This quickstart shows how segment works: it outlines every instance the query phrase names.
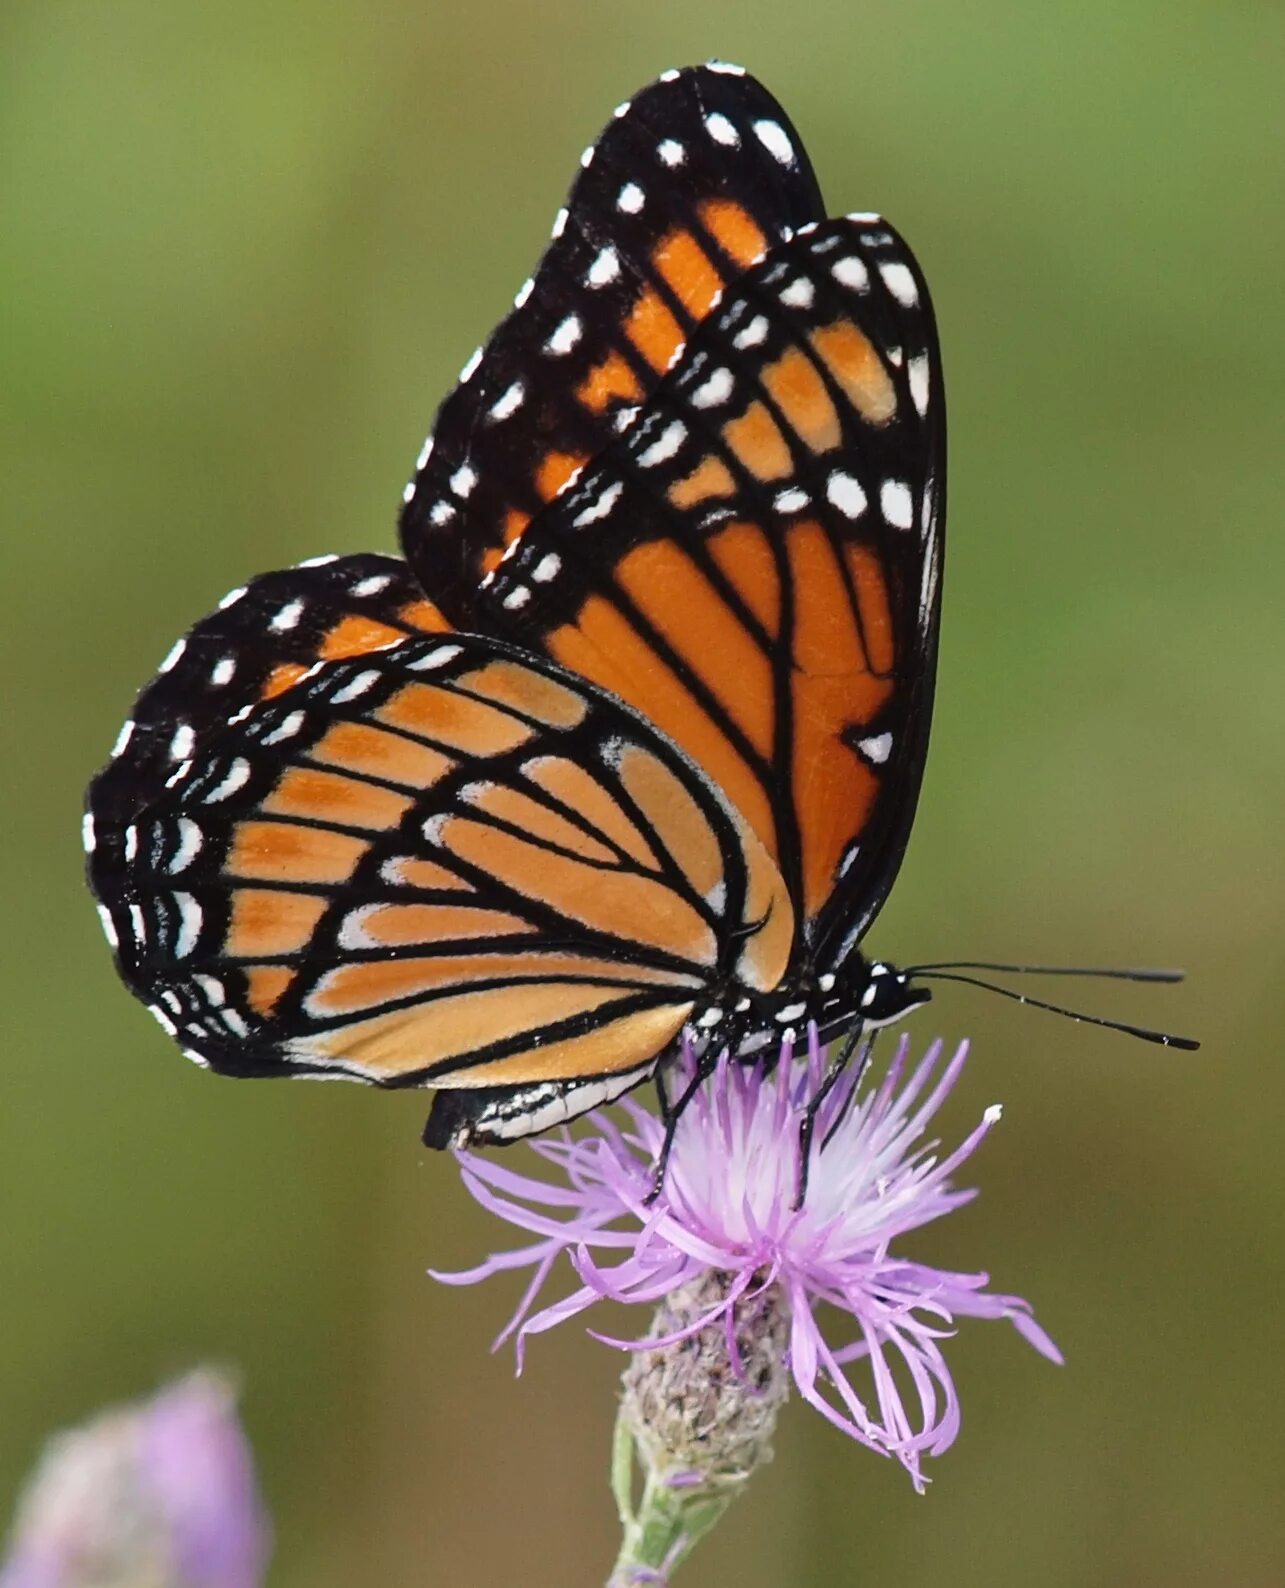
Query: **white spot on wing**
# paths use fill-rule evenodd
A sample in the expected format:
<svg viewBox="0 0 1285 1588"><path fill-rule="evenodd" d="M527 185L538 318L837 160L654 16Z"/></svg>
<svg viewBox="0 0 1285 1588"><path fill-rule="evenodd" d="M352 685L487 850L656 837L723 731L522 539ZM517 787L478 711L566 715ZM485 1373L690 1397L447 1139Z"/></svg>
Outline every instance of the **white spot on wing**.
<svg viewBox="0 0 1285 1588"><path fill-rule="evenodd" d="M623 492L623 484L619 480L607 488L595 501L572 520L574 527L583 527L603 519L608 516Z"/></svg>
<svg viewBox="0 0 1285 1588"><path fill-rule="evenodd" d="M792 488L781 491L775 498L773 506L778 512L787 513L799 511L808 505L810 499L804 490L796 488Z"/></svg>
<svg viewBox="0 0 1285 1588"><path fill-rule="evenodd" d="M246 593L246 586L241 586L230 591L217 603L217 609L221 611L229 608L240 600Z"/></svg>
<svg viewBox="0 0 1285 1588"><path fill-rule="evenodd" d="M857 480L845 472L837 470L832 472L827 482L826 495L831 504L850 519L856 519L866 510L868 500L865 492Z"/></svg>
<svg viewBox="0 0 1285 1588"><path fill-rule="evenodd" d="M775 121L768 119L762 119L753 123L753 129L757 137L767 151L778 163L788 166L795 162L795 153L792 145L783 128Z"/></svg>
<svg viewBox="0 0 1285 1588"><path fill-rule="evenodd" d="M190 893L176 892L173 897L180 914L180 928L173 950L175 958L181 959L190 954L195 947L199 936L203 917L201 907Z"/></svg>
<svg viewBox="0 0 1285 1588"><path fill-rule="evenodd" d="M187 817L180 817L178 823L180 839L178 848L168 868L170 874L179 874L188 867L200 852L203 844L203 834L197 823Z"/></svg>
<svg viewBox="0 0 1285 1588"><path fill-rule="evenodd" d="M86 854L92 854L96 846L96 837L94 819L91 813L85 812L82 818L82 841L83 849Z"/></svg>
<svg viewBox="0 0 1285 1588"><path fill-rule="evenodd" d="M223 983L216 977L203 973L196 973L192 979L202 990L211 1004L217 1006L221 1005L226 1002L226 989Z"/></svg>
<svg viewBox="0 0 1285 1588"><path fill-rule="evenodd" d="M503 598L502 605L506 610L517 610L528 604L531 598L531 592L527 586L518 584Z"/></svg>
<svg viewBox="0 0 1285 1588"><path fill-rule="evenodd" d="M643 467L651 467L670 459L677 453L687 435L686 427L679 421L671 422L657 439L638 456L638 463Z"/></svg>
<svg viewBox="0 0 1285 1588"><path fill-rule="evenodd" d="M886 480L881 487L880 496L881 510L886 521L895 528L909 529L914 521L914 508L910 490L906 483L896 480Z"/></svg>
<svg viewBox="0 0 1285 1588"><path fill-rule="evenodd" d="M859 741L859 747L868 760L876 764L883 764L887 760L892 748L893 742L892 734L887 731L878 735L867 737Z"/></svg>
<svg viewBox="0 0 1285 1588"><path fill-rule="evenodd" d="M727 368L718 368L692 393L690 400L695 407L702 409L721 405L729 399L734 389L734 378Z"/></svg>
<svg viewBox="0 0 1285 1588"><path fill-rule="evenodd" d="M552 239L560 238L565 230L569 216L567 209L563 207L557 211L551 233Z"/></svg>
<svg viewBox="0 0 1285 1588"><path fill-rule="evenodd" d="M493 420L501 421L511 416L521 405L525 397L525 390L523 384L520 380L512 383L490 408L489 415Z"/></svg>
<svg viewBox="0 0 1285 1588"><path fill-rule="evenodd" d="M630 182L622 187L617 197L617 208L626 214L638 214L644 206L645 198L643 191L636 183Z"/></svg>
<svg viewBox="0 0 1285 1588"><path fill-rule="evenodd" d="M109 911L105 905L100 903L96 906L104 934L111 948L116 949L119 945L119 940L114 921Z"/></svg>
<svg viewBox="0 0 1285 1588"><path fill-rule="evenodd" d="M461 370L459 380L461 384L467 383L477 371L482 359L482 348L478 347L469 358Z"/></svg>
<svg viewBox="0 0 1285 1588"><path fill-rule="evenodd" d="M857 256L847 256L834 262L831 268L831 274L839 284L852 290L863 292L869 290L869 273L865 262Z"/></svg>
<svg viewBox="0 0 1285 1588"><path fill-rule="evenodd" d="M769 329L769 323L765 316L757 315L734 339L733 345L737 350L744 350L759 345L766 339Z"/></svg>
<svg viewBox="0 0 1285 1588"><path fill-rule="evenodd" d="M475 470L469 465L465 463L452 474L449 482L452 490L462 498L467 498L477 483L478 477Z"/></svg>
<svg viewBox="0 0 1285 1588"><path fill-rule="evenodd" d="M251 774L250 762L242 757L237 757L232 761L222 782L203 798L205 804L217 803L231 796L249 781Z"/></svg>
<svg viewBox="0 0 1285 1588"><path fill-rule="evenodd" d="M169 752L172 759L179 762L189 757L195 742L195 734L190 724L180 723L176 729L169 747Z"/></svg>
<svg viewBox="0 0 1285 1588"><path fill-rule="evenodd" d="M162 674L169 673L181 658L186 648L187 643L185 638L181 638L175 643L158 668L158 672Z"/></svg>
<svg viewBox="0 0 1285 1588"><path fill-rule="evenodd" d="M666 138L658 145L657 154L660 159L667 167L674 168L681 166L685 160L686 154L683 144L671 138Z"/></svg>
<svg viewBox="0 0 1285 1588"><path fill-rule="evenodd" d="M296 710L289 713L276 728L263 736L262 742L266 745L276 744L297 735L304 725L306 719L303 710ZM338 693L334 698L339 699Z"/></svg>
<svg viewBox="0 0 1285 1588"><path fill-rule="evenodd" d="M880 262L878 266L879 273L887 289L896 300L906 308L914 307L918 302L918 290L913 274L907 265L898 261Z"/></svg>
<svg viewBox="0 0 1285 1588"><path fill-rule="evenodd" d="M537 564L531 574L532 582L545 583L552 581L560 571L561 561L557 553L549 552Z"/></svg>
<svg viewBox="0 0 1285 1588"><path fill-rule="evenodd" d="M236 660L234 656L228 655L220 659L211 670L210 681L213 685L222 687L229 683L234 675L236 667Z"/></svg>
<svg viewBox="0 0 1285 1588"><path fill-rule="evenodd" d="M928 356L924 354L912 357L907 368L910 393L916 410L922 418L927 412L930 386L930 373Z"/></svg>
<svg viewBox="0 0 1285 1588"><path fill-rule="evenodd" d="M304 603L300 598L288 603L277 611L271 620L269 626L274 632L285 633L297 627L304 610Z"/></svg>
<svg viewBox="0 0 1285 1588"><path fill-rule="evenodd" d="M582 322L577 315L572 314L567 316L555 329L545 343L545 351L558 357L567 354L577 345L581 338L583 330Z"/></svg>
<svg viewBox="0 0 1285 1588"><path fill-rule="evenodd" d="M119 732L110 752L110 757L114 759L120 756L128 746L132 737L135 726L134 720L128 718Z"/></svg>
<svg viewBox="0 0 1285 1588"><path fill-rule="evenodd" d="M380 679L381 675L377 669L367 669L357 674L350 682L334 692L331 698L331 704L345 704L369 692ZM292 713L289 721L296 716L302 718L303 713ZM272 741L265 739L264 743Z"/></svg>
<svg viewBox="0 0 1285 1588"><path fill-rule="evenodd" d="M391 581L391 575L373 575L356 583L352 588L351 593L355 598L367 598L377 595L387 588Z"/></svg>
<svg viewBox="0 0 1285 1588"><path fill-rule="evenodd" d="M813 282L806 277L799 277L779 294L781 303L789 307L803 309L810 309L815 299L815 288Z"/></svg>
<svg viewBox="0 0 1285 1588"><path fill-rule="evenodd" d="M734 148L739 146L740 138L735 126L721 113L715 112L706 115L704 124L711 138L721 145Z"/></svg>
<svg viewBox="0 0 1285 1588"><path fill-rule="evenodd" d="M417 671L435 670L447 664L462 653L462 647L455 645L443 645L435 648L427 654L407 663L408 670Z"/></svg>
<svg viewBox="0 0 1285 1588"><path fill-rule="evenodd" d="M586 274L587 284L594 288L600 288L618 279L620 275L620 265L618 253L614 247L605 247L595 257Z"/></svg>
<svg viewBox="0 0 1285 1588"><path fill-rule="evenodd" d="M535 285L533 278L528 277L522 284L515 295L513 301L515 309L523 307L530 297Z"/></svg>

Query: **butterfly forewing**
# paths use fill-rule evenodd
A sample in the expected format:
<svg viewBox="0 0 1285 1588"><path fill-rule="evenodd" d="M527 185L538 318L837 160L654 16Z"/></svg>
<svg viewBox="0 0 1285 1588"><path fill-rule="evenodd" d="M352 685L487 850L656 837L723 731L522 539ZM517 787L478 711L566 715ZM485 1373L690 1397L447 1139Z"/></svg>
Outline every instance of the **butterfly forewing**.
<svg viewBox="0 0 1285 1588"><path fill-rule="evenodd" d="M478 627L477 580L574 473L607 445L623 415L648 399L672 361L729 283L766 250L822 214L817 185L802 145L781 108L761 86L732 67L706 66L668 74L621 108L584 157L582 170L555 225L554 238L512 313L503 321L442 406L406 496L400 528L406 557L428 591L460 628Z"/></svg>
<svg viewBox="0 0 1285 1588"><path fill-rule="evenodd" d="M230 1073L332 1072L392 1085L478 1086L635 1070L666 1047L708 987L734 975L771 986L789 954L789 905L772 862L706 778L632 712L580 680L481 637L416 640L324 667L206 742L134 823L135 838L113 913L122 919L122 960L134 988L194 1056Z"/></svg>
<svg viewBox="0 0 1285 1588"><path fill-rule="evenodd" d="M779 246L735 283L625 432L527 530L483 588L487 623L615 691L684 747L726 793L776 858L807 925L798 947L815 964L829 964L865 930L891 884L912 820L931 706L943 520L944 434L940 364L926 286L905 244L876 216L822 222Z"/></svg>

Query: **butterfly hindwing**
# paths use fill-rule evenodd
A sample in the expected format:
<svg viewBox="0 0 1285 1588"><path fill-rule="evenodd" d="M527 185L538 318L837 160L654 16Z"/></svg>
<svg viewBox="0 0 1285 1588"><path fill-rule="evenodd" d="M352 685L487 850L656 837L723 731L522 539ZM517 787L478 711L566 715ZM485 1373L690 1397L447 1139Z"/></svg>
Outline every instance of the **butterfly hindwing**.
<svg viewBox="0 0 1285 1588"><path fill-rule="evenodd" d="M368 650L415 633L444 631L449 626L400 559L372 554L320 558L297 567L261 575L225 596L218 607L175 644L153 680L141 692L108 762L91 784L87 808L107 826L121 823L159 793L166 780L209 731L219 731L238 710L287 689L315 662Z"/></svg>
<svg viewBox="0 0 1285 1588"><path fill-rule="evenodd" d="M645 401L728 283L771 247L822 214L817 183L797 135L772 95L738 69L712 65L668 73L622 107L588 151L539 268L440 410L407 492L400 523L404 551L414 571L458 628L478 627L475 588L503 551L576 471L608 445L624 412Z"/></svg>
<svg viewBox="0 0 1285 1588"><path fill-rule="evenodd" d="M734 974L770 987L788 958L791 914L777 871L711 783L638 716L590 685L489 639L466 635L411 640L321 668L204 742L132 824L128 855L113 878L109 904L121 936L121 973L195 1059L232 1074L341 1074L386 1085L480 1086L626 1073L645 1067L668 1045L707 988Z"/></svg>
<svg viewBox="0 0 1285 1588"><path fill-rule="evenodd" d="M943 535L944 427L940 363L927 287L907 247L879 217L848 217L807 228L737 280L626 431L530 526L483 588L486 623L615 691L679 743L727 794L778 861L807 925L798 947L815 965L835 962L865 930L891 885L913 817L931 707Z"/></svg>

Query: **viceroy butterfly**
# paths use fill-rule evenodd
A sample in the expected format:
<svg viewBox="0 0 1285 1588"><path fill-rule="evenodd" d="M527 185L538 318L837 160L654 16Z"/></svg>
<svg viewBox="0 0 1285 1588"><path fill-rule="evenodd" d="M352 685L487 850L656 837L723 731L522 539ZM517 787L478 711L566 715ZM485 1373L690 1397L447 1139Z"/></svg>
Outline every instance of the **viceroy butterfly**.
<svg viewBox="0 0 1285 1588"><path fill-rule="evenodd" d="M741 69L717 63L664 75L618 111L590 149L538 269L442 406L403 500L400 559L369 554L318 559L235 590L172 649L90 788L84 827L90 881L122 978L194 1061L226 1074L337 1077L438 1090L425 1138L432 1145L522 1137L619 1095L655 1071L684 1035L701 1051L746 1054L813 1020L824 1037L894 1021L930 996L905 973L866 958L860 947L900 868L925 763L936 659L946 497L942 369L927 285L907 245L879 215L826 216L808 157L781 106Z"/></svg>

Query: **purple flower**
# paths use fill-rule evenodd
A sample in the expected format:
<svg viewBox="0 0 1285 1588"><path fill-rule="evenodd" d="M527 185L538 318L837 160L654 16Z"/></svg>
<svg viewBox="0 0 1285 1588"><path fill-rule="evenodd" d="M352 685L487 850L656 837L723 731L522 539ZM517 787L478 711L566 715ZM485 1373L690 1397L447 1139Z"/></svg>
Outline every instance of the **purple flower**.
<svg viewBox="0 0 1285 1588"><path fill-rule="evenodd" d="M105 1412L86 1425L52 1439L21 1503L10 1552L0 1571L0 1588L255 1588L263 1581L270 1535L257 1491L249 1449L236 1418L232 1388L218 1375L202 1370L170 1386L146 1403Z"/></svg>
<svg viewBox="0 0 1285 1588"><path fill-rule="evenodd" d="M800 1395L838 1428L879 1453L898 1458L922 1491L921 1457L943 1453L959 1432L959 1400L942 1348L959 1317L1006 1318L1043 1356L1060 1363L1060 1354L1021 1298L989 1292L987 1274L941 1270L892 1251L895 1242L971 1200L976 1192L952 1187L951 1179L999 1119L996 1106L955 1150L942 1154L925 1133L967 1061L967 1043L943 1066L939 1041L907 1076L908 1041L903 1037L881 1083L861 1087L854 1062L819 1110L805 1204L796 1210L800 1120L824 1073L824 1057L813 1028L807 1058L795 1058L787 1041L774 1067L723 1060L679 1121L661 1195L647 1204L663 1130L657 1118L629 1099L624 1129L600 1112L577 1140L566 1132L530 1145L561 1177L551 1185L463 1150L457 1154L468 1190L482 1205L538 1239L462 1273L433 1275L447 1283L466 1284L512 1268L534 1270L514 1316L496 1344L514 1335L520 1370L524 1341L607 1300L650 1306L710 1275L719 1278L697 1319L663 1338L625 1341L596 1336L625 1350L654 1350L719 1325L737 1363L736 1320L762 1296L782 1301L787 1317L785 1360ZM565 1252L580 1284L560 1300L537 1307L542 1287ZM671 1085L676 1093L694 1070L687 1052Z"/></svg>

